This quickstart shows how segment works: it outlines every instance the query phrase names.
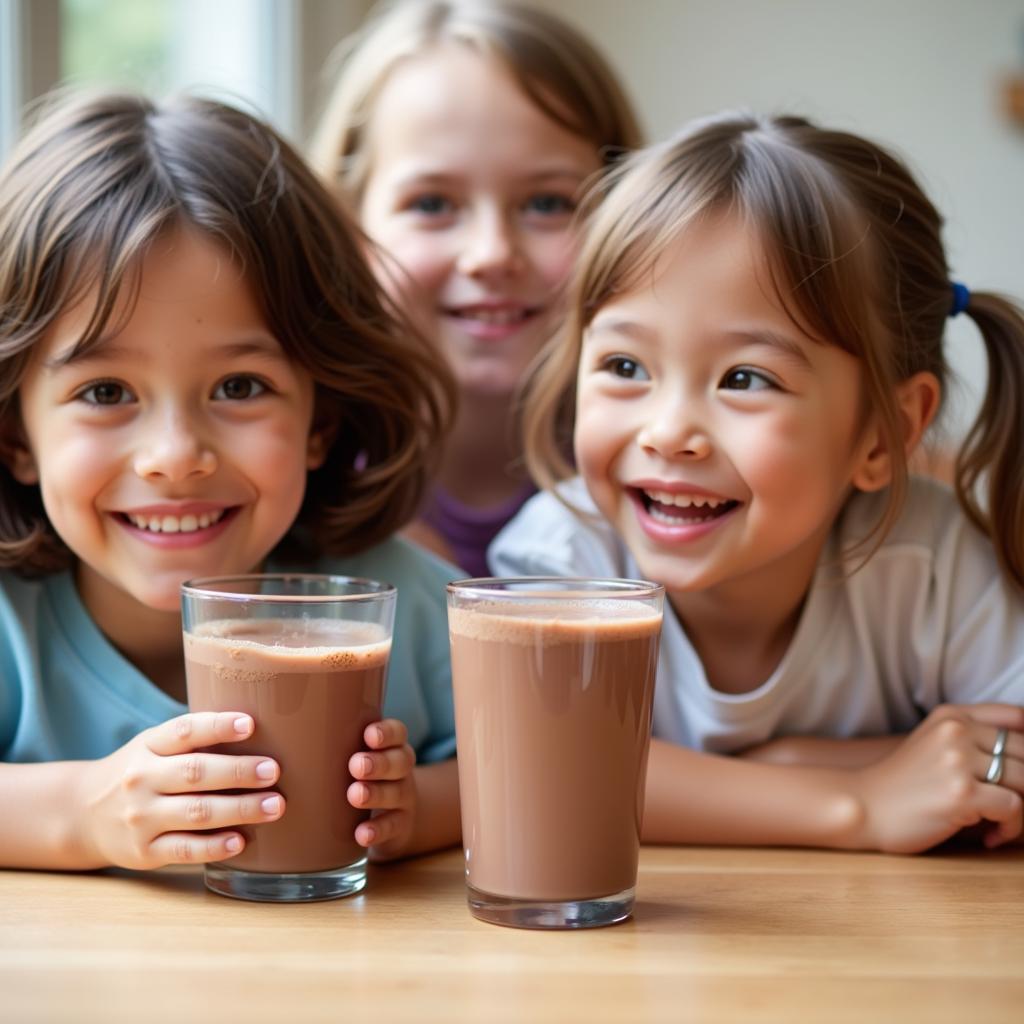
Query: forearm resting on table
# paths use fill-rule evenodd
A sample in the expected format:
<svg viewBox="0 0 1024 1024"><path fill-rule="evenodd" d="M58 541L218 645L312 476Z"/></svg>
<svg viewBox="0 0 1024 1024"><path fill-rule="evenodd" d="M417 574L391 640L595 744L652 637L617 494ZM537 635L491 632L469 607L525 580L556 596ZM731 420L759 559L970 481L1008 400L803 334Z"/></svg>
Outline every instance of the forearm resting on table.
<svg viewBox="0 0 1024 1024"><path fill-rule="evenodd" d="M815 846L854 849L864 846L862 833L865 817L864 808L850 788L850 772L840 769L755 763L738 758L699 753L661 740L651 741L642 837L644 842L674 844Z"/></svg>
<svg viewBox="0 0 1024 1024"><path fill-rule="evenodd" d="M774 739L746 750L739 756L746 760L767 764L832 768L857 770L877 762L892 752L907 737L899 735L842 739L827 737L793 736Z"/></svg>
<svg viewBox="0 0 1024 1024"><path fill-rule="evenodd" d="M87 870L105 866L88 858L79 841L80 811L76 782L84 763L63 761L34 764L0 764L0 867L33 868L47 870Z"/></svg>

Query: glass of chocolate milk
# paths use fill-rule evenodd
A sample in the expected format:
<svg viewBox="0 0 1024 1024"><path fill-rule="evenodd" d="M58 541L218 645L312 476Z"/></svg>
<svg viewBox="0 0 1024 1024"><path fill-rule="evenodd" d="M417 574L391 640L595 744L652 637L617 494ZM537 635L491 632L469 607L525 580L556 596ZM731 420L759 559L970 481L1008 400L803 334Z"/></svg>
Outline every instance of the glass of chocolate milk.
<svg viewBox="0 0 1024 1024"><path fill-rule="evenodd" d="M331 899L359 892L366 884L366 851L355 842L354 829L368 815L347 803L348 759L362 747L364 727L380 718L397 591L391 585L364 579L314 574L279 574L209 578L190 581L182 587L185 664L190 711L241 711L253 717L255 730L248 740L212 748L222 753L272 756L280 766L280 780L274 788L285 796L286 810L277 821L238 828L247 841L242 852L229 860L205 865L206 887L223 895L258 901L302 901Z"/></svg>
<svg viewBox="0 0 1024 1024"><path fill-rule="evenodd" d="M629 917L633 907L653 699L664 590L644 581L552 578L468 579L447 587L462 818L469 905L472 915L491 923L528 928L579 928L611 924Z"/></svg>

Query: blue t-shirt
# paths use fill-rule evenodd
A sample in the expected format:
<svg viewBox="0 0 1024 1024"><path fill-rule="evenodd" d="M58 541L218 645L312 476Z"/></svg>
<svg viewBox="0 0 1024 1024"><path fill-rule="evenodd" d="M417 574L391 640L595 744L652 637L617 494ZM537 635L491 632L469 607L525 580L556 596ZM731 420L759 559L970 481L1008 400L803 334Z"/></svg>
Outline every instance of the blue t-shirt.
<svg viewBox="0 0 1024 1024"><path fill-rule="evenodd" d="M185 712L188 708L163 692L119 653L102 634L83 605L69 571L30 581L3 570L0 574L0 761L17 762L93 759L108 755L145 729ZM384 703L384 715L403 720L420 762L438 761L455 755L455 740L446 613L445 586L459 571L400 539L392 539L363 553L342 558L322 558L308 570L369 578L393 584L398 591L394 633Z"/></svg>

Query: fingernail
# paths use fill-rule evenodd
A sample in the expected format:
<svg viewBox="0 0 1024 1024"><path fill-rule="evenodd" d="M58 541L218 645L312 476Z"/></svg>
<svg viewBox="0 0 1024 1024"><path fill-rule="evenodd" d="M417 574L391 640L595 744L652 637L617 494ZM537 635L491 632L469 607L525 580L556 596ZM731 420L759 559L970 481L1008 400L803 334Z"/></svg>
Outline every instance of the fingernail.
<svg viewBox="0 0 1024 1024"><path fill-rule="evenodd" d="M239 852L241 849L243 844L241 838L237 836L230 836L225 843L225 847L228 852L235 853Z"/></svg>
<svg viewBox="0 0 1024 1024"><path fill-rule="evenodd" d="M268 814L275 814L280 811L281 803L280 798L276 796L272 796L264 799L261 803L261 809Z"/></svg>
<svg viewBox="0 0 1024 1024"><path fill-rule="evenodd" d="M371 844L377 841L377 831L372 827L367 827L364 832L364 835L367 843Z"/></svg>
<svg viewBox="0 0 1024 1024"><path fill-rule="evenodd" d="M276 766L274 762L270 761L260 762L256 767L255 773L259 779L271 779L275 777L276 773Z"/></svg>
<svg viewBox="0 0 1024 1024"><path fill-rule="evenodd" d="M250 731L252 723L252 719L247 716L243 716L235 719L233 726L236 733L245 734Z"/></svg>
<svg viewBox="0 0 1024 1024"><path fill-rule="evenodd" d="M374 736L375 740L378 744L382 744L385 740L383 729L377 726L374 730Z"/></svg>
<svg viewBox="0 0 1024 1024"><path fill-rule="evenodd" d="M358 768L361 773L368 774L372 771L373 765L373 761L369 755L360 755L358 762Z"/></svg>

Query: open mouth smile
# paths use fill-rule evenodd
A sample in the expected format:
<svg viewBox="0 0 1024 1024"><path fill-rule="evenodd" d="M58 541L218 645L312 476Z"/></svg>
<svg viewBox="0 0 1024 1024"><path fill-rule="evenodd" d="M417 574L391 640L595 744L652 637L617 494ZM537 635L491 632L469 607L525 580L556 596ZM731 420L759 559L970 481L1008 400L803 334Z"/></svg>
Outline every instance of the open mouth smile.
<svg viewBox="0 0 1024 1024"><path fill-rule="evenodd" d="M632 488L633 498L655 522L671 527L703 525L722 518L740 505L736 500L701 495Z"/></svg>
<svg viewBox="0 0 1024 1024"><path fill-rule="evenodd" d="M188 547L212 540L223 532L239 511L240 506L232 506L200 512L191 512L178 515L171 513L141 513L113 512L114 518L139 540L162 547Z"/></svg>
<svg viewBox="0 0 1024 1024"><path fill-rule="evenodd" d="M482 341L501 341L516 336L521 329L533 323L543 311L542 307L512 303L489 305L471 305L442 308L442 314L461 331Z"/></svg>
<svg viewBox="0 0 1024 1024"><path fill-rule="evenodd" d="M479 306L449 307L444 310L445 314L456 319L471 321L486 325L506 327L519 325L536 316L540 311L539 307L517 306Z"/></svg>
<svg viewBox="0 0 1024 1024"><path fill-rule="evenodd" d="M128 513L119 514L136 528L156 533L189 533L208 528L220 521L229 510L223 509L215 512L196 515L188 514L180 517L173 515L139 515Z"/></svg>

